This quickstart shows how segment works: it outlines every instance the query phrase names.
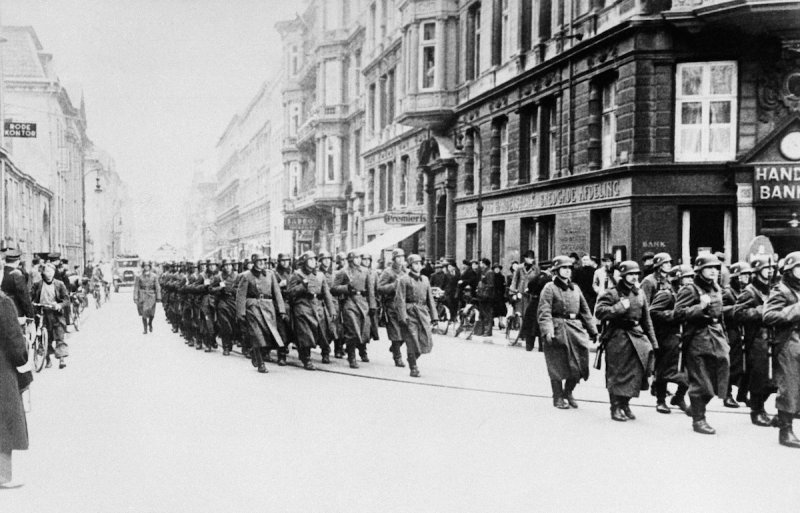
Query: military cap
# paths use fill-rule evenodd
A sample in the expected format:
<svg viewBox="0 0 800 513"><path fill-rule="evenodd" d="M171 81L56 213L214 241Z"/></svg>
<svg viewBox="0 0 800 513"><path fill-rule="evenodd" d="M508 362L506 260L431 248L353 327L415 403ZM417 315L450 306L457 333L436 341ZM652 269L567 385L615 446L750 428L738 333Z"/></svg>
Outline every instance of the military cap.
<svg viewBox="0 0 800 513"><path fill-rule="evenodd" d="M345 260L349 256L344 252L338 252L335 259L337 262L341 262Z"/></svg>
<svg viewBox="0 0 800 513"><path fill-rule="evenodd" d="M656 254L653 258L653 267L656 268L660 267L662 264L671 262L672 260L669 254L665 252L661 252Z"/></svg>
<svg viewBox="0 0 800 513"><path fill-rule="evenodd" d="M290 255L286 253L279 253L277 257L278 262L279 261L284 260L291 260L291 255Z"/></svg>
<svg viewBox="0 0 800 513"><path fill-rule="evenodd" d="M404 258L405 254L405 253L403 249L401 248L397 248L392 251L392 259L403 256Z"/></svg>
<svg viewBox="0 0 800 513"><path fill-rule="evenodd" d="M573 263L572 258L565 255L561 255L554 258L553 261L552 269L555 270L565 267L572 267Z"/></svg>
<svg viewBox="0 0 800 513"><path fill-rule="evenodd" d="M628 260L620 263L619 267L620 275L625 276L629 274L641 274L641 270L638 263L632 260Z"/></svg>
<svg viewBox="0 0 800 513"><path fill-rule="evenodd" d="M363 262L363 260L368 260L372 261L373 258L371 254L364 252L360 254Z"/></svg>
<svg viewBox="0 0 800 513"><path fill-rule="evenodd" d="M752 267L747 262L738 262L732 265L730 268L731 277L736 277L742 274L751 274L753 271Z"/></svg>
<svg viewBox="0 0 800 513"><path fill-rule="evenodd" d="M407 261L410 265L416 263L421 263L422 259L420 255L416 254L412 254L408 256Z"/></svg>
<svg viewBox="0 0 800 513"><path fill-rule="evenodd" d="M695 272L705 268L712 267L721 268L722 262L714 255L709 253L705 253L696 257L695 262Z"/></svg>
<svg viewBox="0 0 800 513"><path fill-rule="evenodd" d="M233 261L227 258L223 258L220 263L221 266L229 265L234 263Z"/></svg>
<svg viewBox="0 0 800 513"><path fill-rule="evenodd" d="M190 261L188 267L191 269L196 269L198 266L196 262L192 261Z"/></svg>
<svg viewBox="0 0 800 513"><path fill-rule="evenodd" d="M673 269L673 273L679 278L683 278L690 277L694 276L695 272L691 266L687 264L682 265L678 266Z"/></svg>
<svg viewBox="0 0 800 513"><path fill-rule="evenodd" d="M206 260L206 265L218 265L218 263L216 259L215 258L211 258Z"/></svg>
<svg viewBox="0 0 800 513"><path fill-rule="evenodd" d="M790 253L785 257L781 271L788 271L800 265L800 251L796 251Z"/></svg>

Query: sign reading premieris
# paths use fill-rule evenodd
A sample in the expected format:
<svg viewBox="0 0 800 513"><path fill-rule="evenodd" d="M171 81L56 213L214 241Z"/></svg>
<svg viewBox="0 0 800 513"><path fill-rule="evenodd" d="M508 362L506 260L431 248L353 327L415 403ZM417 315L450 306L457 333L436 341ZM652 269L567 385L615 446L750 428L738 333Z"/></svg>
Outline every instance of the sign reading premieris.
<svg viewBox="0 0 800 513"><path fill-rule="evenodd" d="M800 166L755 166L755 181L758 192L757 200L795 200L800 199Z"/></svg>
<svg viewBox="0 0 800 513"><path fill-rule="evenodd" d="M393 225L397 224L404 225L426 223L426 217L424 214L404 213L386 213L384 216L384 223Z"/></svg>

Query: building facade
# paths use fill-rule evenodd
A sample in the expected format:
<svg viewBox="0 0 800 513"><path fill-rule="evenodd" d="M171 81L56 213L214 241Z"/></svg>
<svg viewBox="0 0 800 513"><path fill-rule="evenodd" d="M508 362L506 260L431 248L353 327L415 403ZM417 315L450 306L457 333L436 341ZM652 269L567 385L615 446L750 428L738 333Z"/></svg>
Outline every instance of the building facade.
<svg viewBox="0 0 800 513"><path fill-rule="evenodd" d="M53 56L45 51L32 27L7 27L2 27L2 35L7 41L0 46L2 52L4 121L36 124L37 129L34 137L19 138L5 137L5 145L15 165L40 186L52 193L50 204L35 213L36 223L42 226L42 233L49 233L46 243L41 236L33 238L27 251L56 251L73 263L79 264L83 262L82 204L84 169L84 155L89 142L86 133L86 118L83 100L77 108L53 71Z"/></svg>
<svg viewBox="0 0 800 513"><path fill-rule="evenodd" d="M133 235L135 231L135 215L131 210L131 203L127 186L117 172L115 162L107 152L91 143L85 157L85 170L86 232L87 261L100 262L109 262L118 254L129 254L136 251Z"/></svg>
<svg viewBox="0 0 800 513"><path fill-rule="evenodd" d="M217 186L215 179L215 167L212 159L198 159L194 164L188 197L186 201L185 210L187 212L185 230L186 244L182 258L195 260L209 256L219 251L218 239L217 235L215 198Z"/></svg>

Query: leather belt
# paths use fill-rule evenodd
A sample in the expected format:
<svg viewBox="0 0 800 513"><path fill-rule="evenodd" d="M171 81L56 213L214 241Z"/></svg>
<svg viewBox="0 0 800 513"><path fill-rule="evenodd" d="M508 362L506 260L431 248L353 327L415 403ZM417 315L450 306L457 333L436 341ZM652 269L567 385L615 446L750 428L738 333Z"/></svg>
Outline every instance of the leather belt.
<svg viewBox="0 0 800 513"><path fill-rule="evenodd" d="M719 318L713 318L709 320L710 325L711 324L719 324L721 322Z"/></svg>
<svg viewBox="0 0 800 513"><path fill-rule="evenodd" d="M579 317L578 316L577 314L565 314L561 315L554 316L552 317L556 318L571 320L575 320Z"/></svg>
<svg viewBox="0 0 800 513"><path fill-rule="evenodd" d="M268 296L264 294L259 294L253 298L258 299L265 299L269 300L272 299L272 296Z"/></svg>
<svg viewBox="0 0 800 513"><path fill-rule="evenodd" d="M406 303L407 304L411 304L424 305L427 304L423 301L411 301L407 300Z"/></svg>
<svg viewBox="0 0 800 513"><path fill-rule="evenodd" d="M610 328L625 329L632 329L636 327L640 326L640 322L637 320L617 320L610 323Z"/></svg>
<svg viewBox="0 0 800 513"><path fill-rule="evenodd" d="M366 291L354 291L353 290L352 295L365 296L366 296Z"/></svg>

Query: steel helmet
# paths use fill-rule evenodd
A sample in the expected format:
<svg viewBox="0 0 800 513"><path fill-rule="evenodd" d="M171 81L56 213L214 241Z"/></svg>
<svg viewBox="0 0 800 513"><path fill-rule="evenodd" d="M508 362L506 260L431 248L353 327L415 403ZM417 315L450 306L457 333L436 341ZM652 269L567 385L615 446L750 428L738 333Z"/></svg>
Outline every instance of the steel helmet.
<svg viewBox="0 0 800 513"><path fill-rule="evenodd" d="M342 262L346 259L348 258L348 254L347 254L343 252L339 252L336 256L336 262Z"/></svg>
<svg viewBox="0 0 800 513"><path fill-rule="evenodd" d="M392 251L392 259L403 256L403 257L406 256L404 250L401 248L397 248Z"/></svg>
<svg viewBox="0 0 800 513"><path fill-rule="evenodd" d="M305 252L301 255L300 260L304 263L308 261L310 259L316 259L317 257L315 253L310 250ZM279 255L279 259L280 261L282 255L283 254Z"/></svg>
<svg viewBox="0 0 800 513"><path fill-rule="evenodd" d="M672 260L669 254L665 252L661 252L656 254L653 258L653 268L659 268L662 264L666 263L670 263Z"/></svg>
<svg viewBox="0 0 800 513"><path fill-rule="evenodd" d="M625 276L629 274L642 274L638 263L631 260L620 262L619 267L620 275Z"/></svg>
<svg viewBox="0 0 800 513"><path fill-rule="evenodd" d="M695 273L693 269L690 265L686 264L684 264L677 267L679 275L680 278L691 277L693 277Z"/></svg>
<svg viewBox="0 0 800 513"><path fill-rule="evenodd" d="M267 258L261 253L255 253L251 255L251 261L254 262L267 260Z"/></svg>
<svg viewBox="0 0 800 513"><path fill-rule="evenodd" d="M552 270L557 270L564 267L572 267L574 261L569 256L561 255L554 258L553 261Z"/></svg>
<svg viewBox="0 0 800 513"><path fill-rule="evenodd" d="M694 268L695 272L699 271L705 268L711 267L715 267L721 269L722 263L715 255L708 253L704 253L704 254L697 256L695 260L695 264Z"/></svg>
<svg viewBox="0 0 800 513"><path fill-rule="evenodd" d="M751 267L753 273L759 273L763 269L768 267L775 268L777 267L777 263L772 257L765 255L758 255L753 257L751 261Z"/></svg>
<svg viewBox="0 0 800 513"><path fill-rule="evenodd" d="M737 277L743 274L749 274L753 273L752 267L747 262L741 261L731 265L730 269L731 277Z"/></svg>
<svg viewBox="0 0 800 513"><path fill-rule="evenodd" d="M420 255L416 254L412 254L408 256L407 261L409 265L410 265L414 263L421 263L422 259Z"/></svg>
<svg viewBox="0 0 800 513"><path fill-rule="evenodd" d="M328 251L322 250L317 254L317 258L318 260L322 260L326 258L331 258L331 254Z"/></svg>
<svg viewBox="0 0 800 513"><path fill-rule="evenodd" d="M277 259L278 261L283 260L291 260L291 255L284 253L279 253L277 257Z"/></svg>
<svg viewBox="0 0 800 513"><path fill-rule="evenodd" d="M347 253L346 258L349 261L351 261L356 258L360 258L360 254L357 252L352 250Z"/></svg>
<svg viewBox="0 0 800 513"><path fill-rule="evenodd" d="M790 253L785 257L781 271L787 271L792 269L800 265L800 251L796 251Z"/></svg>

